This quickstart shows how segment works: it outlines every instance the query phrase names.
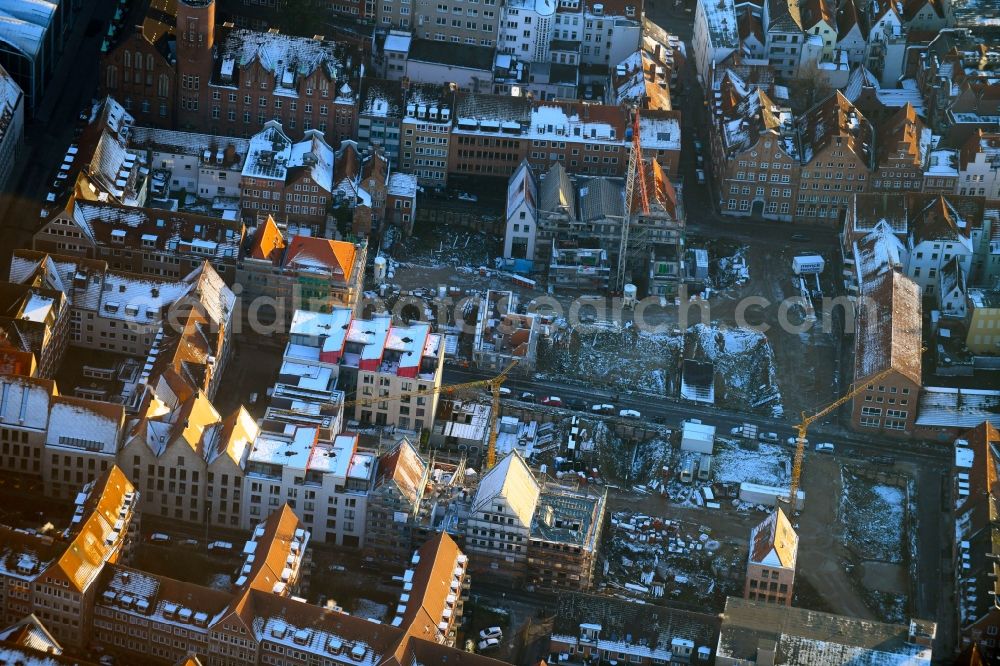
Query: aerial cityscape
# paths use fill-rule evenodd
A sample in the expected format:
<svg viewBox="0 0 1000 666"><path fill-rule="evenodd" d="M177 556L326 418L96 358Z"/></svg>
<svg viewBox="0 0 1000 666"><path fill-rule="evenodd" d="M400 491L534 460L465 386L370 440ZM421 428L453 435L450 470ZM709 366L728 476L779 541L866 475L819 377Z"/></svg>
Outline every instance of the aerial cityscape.
<svg viewBox="0 0 1000 666"><path fill-rule="evenodd" d="M563 666L983 666L1000 661L1000 0L0 0L0 666Z"/></svg>

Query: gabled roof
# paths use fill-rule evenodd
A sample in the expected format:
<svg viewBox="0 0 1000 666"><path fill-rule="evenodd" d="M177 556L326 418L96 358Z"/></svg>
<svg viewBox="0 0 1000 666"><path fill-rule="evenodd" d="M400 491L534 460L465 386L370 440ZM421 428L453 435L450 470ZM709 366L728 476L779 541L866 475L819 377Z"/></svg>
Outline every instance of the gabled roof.
<svg viewBox="0 0 1000 666"><path fill-rule="evenodd" d="M840 7L837 12L837 24L838 40L843 40L857 25L860 29L859 22L859 14L854 0L843 0Z"/></svg>
<svg viewBox="0 0 1000 666"><path fill-rule="evenodd" d="M914 245L927 241L956 241L968 239L970 232L969 225L948 199L943 195L938 195L925 204L911 221L912 234Z"/></svg>
<svg viewBox="0 0 1000 666"><path fill-rule="evenodd" d="M864 298L860 299L856 322L855 361L855 381L862 382L887 369L891 369L907 378L917 386L921 385L922 329L922 305L919 285L900 273L891 270L868 283L860 285Z"/></svg>
<svg viewBox="0 0 1000 666"><path fill-rule="evenodd" d="M800 122L804 157L806 163L811 162L814 156L839 138L843 143L845 148L851 151L867 166L871 163L873 132L872 126L859 110L838 90L808 111Z"/></svg>
<svg viewBox="0 0 1000 666"><path fill-rule="evenodd" d="M522 456L515 450L502 459L497 465L485 473L481 479L473 503L473 511L478 512L496 510L492 507L494 499L503 498L521 523L526 526L530 525L540 493L540 487Z"/></svg>
<svg viewBox="0 0 1000 666"><path fill-rule="evenodd" d="M797 0L766 0L769 18L768 32L794 32L803 30L803 21Z"/></svg>
<svg viewBox="0 0 1000 666"><path fill-rule="evenodd" d="M832 27L836 27L835 19L833 14L830 10L827 0L803 0L799 6L801 14L803 30L809 31L822 22Z"/></svg>
<svg viewBox="0 0 1000 666"><path fill-rule="evenodd" d="M753 529L750 536L749 563L777 567L781 567L794 570L797 557L798 537L784 512L779 508L760 524Z"/></svg>
<svg viewBox="0 0 1000 666"><path fill-rule="evenodd" d="M30 614L11 626L0 630L0 644L15 645L45 653L58 655L62 653L63 648L34 614Z"/></svg>
<svg viewBox="0 0 1000 666"><path fill-rule="evenodd" d="M416 566L413 571L412 586L419 594L411 593L402 616L402 625L407 626L409 635L427 640L439 640L441 634L439 626L444 619L445 612L450 613L461 593L456 576L456 569L461 567L460 576L464 575L464 566L458 559L466 560L454 540L446 532L441 532L422 545L415 554Z"/></svg>
<svg viewBox="0 0 1000 666"><path fill-rule="evenodd" d="M355 246L351 243L315 237L298 235L294 237L289 245L283 261L283 266L288 267L293 266L301 268L330 272L336 277L346 282L350 280L353 271L356 254Z"/></svg>
<svg viewBox="0 0 1000 666"><path fill-rule="evenodd" d="M546 174L540 185L540 211L542 215L557 213L564 211L573 220L576 215L575 191L566 170L560 163L555 162Z"/></svg>
<svg viewBox="0 0 1000 666"><path fill-rule="evenodd" d="M877 165L884 166L889 159L897 157L899 151L905 150L908 156L908 161L919 167L924 166L931 144L931 131L917 114L915 109L910 103L906 103L903 107L892 116L880 129L878 138Z"/></svg>
<svg viewBox="0 0 1000 666"><path fill-rule="evenodd" d="M373 489L377 489L388 483L393 483L412 506L418 503L423 493L421 485L426 470L426 466L413 446L407 438L402 438L393 451L379 458Z"/></svg>

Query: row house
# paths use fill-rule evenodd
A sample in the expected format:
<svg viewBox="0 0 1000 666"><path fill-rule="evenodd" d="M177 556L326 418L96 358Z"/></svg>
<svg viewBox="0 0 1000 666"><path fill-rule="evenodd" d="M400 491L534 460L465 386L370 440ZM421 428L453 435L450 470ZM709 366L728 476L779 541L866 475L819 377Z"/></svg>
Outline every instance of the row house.
<svg viewBox="0 0 1000 666"><path fill-rule="evenodd" d="M302 141L292 142L277 121L268 121L262 131L253 136L249 143L247 155L241 174L240 185L242 189L241 205L244 217L251 219L267 216L301 227L308 227L319 233L326 231L327 212L332 200L334 165L334 153L319 130L305 130Z"/></svg>
<svg viewBox="0 0 1000 666"><path fill-rule="evenodd" d="M905 190L919 191L923 187L925 170L928 164L932 145L932 132L917 114L913 106L908 103L878 129L875 170L872 176L872 191L879 192Z"/></svg>
<svg viewBox="0 0 1000 666"><path fill-rule="evenodd" d="M957 167L957 181L953 190L954 194L983 196L989 201L1000 201L1000 133L986 133L978 128L960 148Z"/></svg>
<svg viewBox="0 0 1000 666"><path fill-rule="evenodd" d="M964 29L945 29L940 31L921 54L916 67L915 78L918 86L925 99L926 119L933 129L941 131L953 125L995 123L998 114L995 75L1000 59L1000 51L995 44L985 43Z"/></svg>
<svg viewBox="0 0 1000 666"><path fill-rule="evenodd" d="M304 235L292 235L289 229L282 229L269 215L257 228L251 237L237 272L237 281L245 287L242 296L244 306L253 309L251 325L269 326L277 322L282 335L287 329L295 310L303 308L323 312L335 307L355 307L360 297L367 247L363 241L357 244Z"/></svg>
<svg viewBox="0 0 1000 666"><path fill-rule="evenodd" d="M251 666L261 664L292 666L320 662L335 665L398 663L442 663L459 659L471 666L493 666L502 663L486 656L460 652L452 647L468 593L467 557L448 535L440 535L412 554L404 576L404 587L391 622L375 622L309 604L298 597L309 562L310 533L287 505L281 507L256 527L241 551L246 555L235 582L219 590L182 582L121 565L106 567L99 579L98 594L92 605L94 644L140 662L176 663L194 656L205 663Z"/></svg>
<svg viewBox="0 0 1000 666"><path fill-rule="evenodd" d="M865 390L853 399L851 427L861 432L878 433L895 438L912 436L917 413L917 403L922 383L922 305L919 285L897 271L888 271L877 276L860 288L862 296L855 321L855 362L854 375L856 383L865 385Z"/></svg>
<svg viewBox="0 0 1000 666"><path fill-rule="evenodd" d="M858 195L849 209L845 221L842 250L849 290L855 291L866 279L886 270L895 270L903 273L917 284L924 299L933 304L941 303L940 280L943 268L952 260L969 285L991 286L1000 274L1000 252L995 239L998 227L997 214L987 206L984 198L949 194L903 193Z"/></svg>
<svg viewBox="0 0 1000 666"><path fill-rule="evenodd" d="M57 372L68 344L71 313L71 308L64 293L56 287L49 287L40 278L28 282L12 283L0 282L0 312L4 313L0 318L0 328L6 341L19 350L33 354L37 365L35 376L50 378Z"/></svg>
<svg viewBox="0 0 1000 666"><path fill-rule="evenodd" d="M825 218L839 222L851 201L852 194L867 191L873 156L874 130L868 120L838 91L808 111L799 123L802 158L802 169L799 180L799 190L795 207L795 217Z"/></svg>
<svg viewBox="0 0 1000 666"><path fill-rule="evenodd" d="M408 438L402 438L391 451L379 457L368 499L368 508L366 516L365 547L367 551L393 562L405 561L407 554L413 551L418 517L429 482L430 465L426 464Z"/></svg>
<svg viewBox="0 0 1000 666"><path fill-rule="evenodd" d="M790 108L778 105L762 88L748 90L736 75L726 73L733 84L723 81L723 89L746 94L740 97L733 96L734 105L724 104L719 113L717 130L712 133L712 148L715 179L719 186L721 208L729 215L760 215L767 219L791 221L797 194L802 159L797 128Z"/></svg>
<svg viewBox="0 0 1000 666"><path fill-rule="evenodd" d="M704 80L710 80L714 67L734 53L740 46L740 38L735 3L731 0L699 0L696 7L692 39L693 58L697 74Z"/></svg>
<svg viewBox="0 0 1000 666"><path fill-rule="evenodd" d="M105 261L110 269L162 279L181 278L208 261L229 285L234 283L240 246L244 239L245 227L241 221L166 210L127 207L122 205L71 199L66 208L42 224L33 237L32 248L37 251Z"/></svg>
<svg viewBox="0 0 1000 666"><path fill-rule="evenodd" d="M885 2L870 6L874 15L870 18L867 36L867 45L863 66L874 75L882 86L894 87L899 79L903 76L908 42L908 33L901 14L899 3Z"/></svg>
<svg viewBox="0 0 1000 666"><path fill-rule="evenodd" d="M201 359L188 359L204 366L205 388L213 394L230 355L235 297L209 263L204 263L181 279L155 278L111 270L105 262L17 249L12 260L10 276L11 282L23 284L42 284L61 293L69 309L68 327L65 331L66 345L146 358L155 347L167 353L168 342L164 337L182 336L196 317L200 322L199 334L205 338L205 354ZM156 358L148 358L151 365Z"/></svg>
<svg viewBox="0 0 1000 666"><path fill-rule="evenodd" d="M377 458L374 453L358 450L358 435L337 435L328 440L321 439L318 428L302 425L287 425L280 431L261 431L250 446L245 468L244 499L242 503L242 527L247 528L284 502L319 541L331 545L358 548L364 545L368 493L374 476Z"/></svg>
<svg viewBox="0 0 1000 666"><path fill-rule="evenodd" d="M100 576L106 569L127 558L138 533L138 493L118 467L113 466L93 481L79 488L69 526L64 531L49 535L33 534L5 527L0 528L0 548L5 556L0 572L0 615L5 623L12 623L32 613L45 625L52 637L64 646L78 650L89 647L93 628L93 609L98 593Z"/></svg>
<svg viewBox="0 0 1000 666"><path fill-rule="evenodd" d="M149 8L141 26L110 47L102 59L101 92L122 97L125 108L134 113L141 123L161 127L247 137L259 132L269 120L276 120L294 131L314 129L328 136L333 144L353 135L356 125L356 84L361 57L352 47L318 37L306 38L216 25L214 0L205 2L183 1Z"/></svg>
<svg viewBox="0 0 1000 666"><path fill-rule="evenodd" d="M951 545L951 554L954 562L953 591L956 596L955 612L961 647L976 644L986 660L996 659L1000 651L1000 611L994 602L997 592L997 539L1000 535L991 517L998 490L992 471L997 463L997 452L1000 448L1000 433L987 420L963 433L955 440L954 457L950 483L954 499L955 523L954 541Z"/></svg>
<svg viewBox="0 0 1000 666"><path fill-rule="evenodd" d="M186 195L190 194L202 201L211 202L216 205L239 199L241 195L240 180L244 162L248 155L249 141L236 137L227 137L138 126L133 125L128 134L128 148L134 152L141 151L141 162L147 166L151 175L150 194L151 198L166 199L173 193L181 191Z"/></svg>
<svg viewBox="0 0 1000 666"><path fill-rule="evenodd" d="M418 189L418 179L416 175L392 170L390 161L380 148L361 152L356 142L347 140L342 143L336 157L336 168L334 174L334 204L339 209L348 211L351 219L350 230L356 235L366 236L386 234L391 226L407 235L411 234L416 215L416 196Z"/></svg>
<svg viewBox="0 0 1000 666"><path fill-rule="evenodd" d="M143 512L176 522L206 527L237 528L245 505L243 477L249 449L260 429L242 406L226 417L221 416L205 393L193 387L186 379L172 370L168 370L152 380L134 416L128 420L118 461L132 481L143 493Z"/></svg>

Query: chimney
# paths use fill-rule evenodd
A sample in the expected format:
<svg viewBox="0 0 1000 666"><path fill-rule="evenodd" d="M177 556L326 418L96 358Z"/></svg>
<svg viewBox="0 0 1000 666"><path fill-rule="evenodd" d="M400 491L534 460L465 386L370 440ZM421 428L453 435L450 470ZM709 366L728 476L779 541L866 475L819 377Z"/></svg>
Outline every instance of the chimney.
<svg viewBox="0 0 1000 666"><path fill-rule="evenodd" d="M237 157L235 145L231 143L225 148L224 161L224 165L231 165L236 161Z"/></svg>
<svg viewBox="0 0 1000 666"><path fill-rule="evenodd" d="M662 49L662 44L656 43L654 50L654 56L657 61L661 61Z"/></svg>

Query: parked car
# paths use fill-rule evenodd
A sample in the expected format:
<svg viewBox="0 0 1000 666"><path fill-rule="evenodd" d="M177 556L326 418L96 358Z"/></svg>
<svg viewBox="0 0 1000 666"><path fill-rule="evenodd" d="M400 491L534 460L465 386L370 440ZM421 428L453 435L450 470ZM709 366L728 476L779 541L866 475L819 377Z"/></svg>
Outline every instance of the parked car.
<svg viewBox="0 0 1000 666"><path fill-rule="evenodd" d="M458 200L469 202L475 203L478 202L478 196L470 193L462 192L457 195Z"/></svg>
<svg viewBox="0 0 1000 666"><path fill-rule="evenodd" d="M111 655L106 654L101 656L98 663L102 666L112 666L116 663L115 658Z"/></svg>
<svg viewBox="0 0 1000 666"><path fill-rule="evenodd" d="M799 243L809 242L809 237L803 234L799 233L791 234L791 239L795 242L801 242Z"/></svg>
<svg viewBox="0 0 1000 666"><path fill-rule="evenodd" d="M258 398L258 393L256 392L252 392L249 397L249 404L253 405L257 402Z"/></svg>
<svg viewBox="0 0 1000 666"><path fill-rule="evenodd" d="M694 144L696 151L700 153L703 149L703 144L701 140L695 139Z"/></svg>
<svg viewBox="0 0 1000 666"><path fill-rule="evenodd" d="M192 548L196 548L200 545L197 539L185 539L178 544L183 547Z"/></svg>
<svg viewBox="0 0 1000 666"><path fill-rule="evenodd" d="M532 403L535 402L535 395L530 392L523 392L520 397L520 401Z"/></svg>
<svg viewBox="0 0 1000 666"><path fill-rule="evenodd" d="M833 453L835 448L832 443L824 442L816 445L815 450L816 452L825 453Z"/></svg>
<svg viewBox="0 0 1000 666"><path fill-rule="evenodd" d="M786 439L786 444L791 447L797 447L797 437L793 436ZM804 439L804 443L807 448L809 444L809 439Z"/></svg>
<svg viewBox="0 0 1000 666"><path fill-rule="evenodd" d="M169 543L171 539L170 539L169 535L162 533L155 533L149 536L149 541L156 543Z"/></svg>
<svg viewBox="0 0 1000 666"><path fill-rule="evenodd" d="M583 90L583 96L585 100L590 100L594 98L594 89L592 85L586 85Z"/></svg>
<svg viewBox="0 0 1000 666"><path fill-rule="evenodd" d="M706 181L704 169L699 168L695 170L698 184L705 184Z"/></svg>
<svg viewBox="0 0 1000 666"><path fill-rule="evenodd" d="M614 405L610 404L596 404L591 407L591 411L601 414L613 414L615 409Z"/></svg>
<svg viewBox="0 0 1000 666"><path fill-rule="evenodd" d="M509 397L513 394L512 393L511 389L504 387L500 387L499 390L499 394L504 397Z"/></svg>
<svg viewBox="0 0 1000 666"><path fill-rule="evenodd" d="M743 431L743 427L741 426L736 426L730 429L730 435L733 436L738 436L742 435Z"/></svg>
<svg viewBox="0 0 1000 666"><path fill-rule="evenodd" d="M480 639L484 640L492 638L499 640L502 636L502 629L498 626L494 626L481 630L479 635Z"/></svg>
<svg viewBox="0 0 1000 666"><path fill-rule="evenodd" d="M762 432L758 434L758 438L760 441L772 443L779 443L779 438L776 432Z"/></svg>
<svg viewBox="0 0 1000 666"><path fill-rule="evenodd" d="M619 417L626 418L641 418L641 413L638 411L630 409L624 409L619 411Z"/></svg>
<svg viewBox="0 0 1000 666"><path fill-rule="evenodd" d="M487 639L480 641L477 646L478 650L481 652L494 649L499 646L499 640L495 638L487 638Z"/></svg>
<svg viewBox="0 0 1000 666"><path fill-rule="evenodd" d="M208 544L208 549L212 551L220 551L227 552L233 550L233 546L231 543L223 541L216 541Z"/></svg>
<svg viewBox="0 0 1000 666"><path fill-rule="evenodd" d="M561 398L557 396L549 396L542 399L540 403L546 406L561 407L563 406L563 402Z"/></svg>

